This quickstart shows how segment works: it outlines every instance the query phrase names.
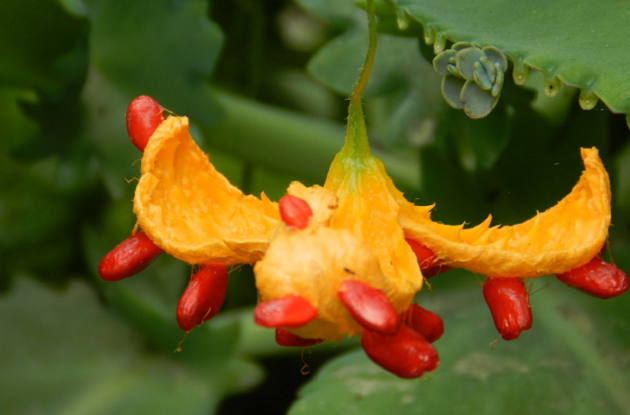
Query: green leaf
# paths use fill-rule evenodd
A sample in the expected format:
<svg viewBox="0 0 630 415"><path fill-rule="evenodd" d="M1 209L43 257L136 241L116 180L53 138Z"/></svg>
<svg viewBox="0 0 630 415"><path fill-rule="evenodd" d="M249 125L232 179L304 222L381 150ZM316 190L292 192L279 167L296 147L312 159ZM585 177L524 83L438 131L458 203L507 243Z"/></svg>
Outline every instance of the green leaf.
<svg viewBox="0 0 630 415"><path fill-rule="evenodd" d="M469 277L468 290L420 294L420 303L444 317L446 332L442 339L435 343L441 361L434 373L417 380L403 380L383 370L369 360L361 350L350 353L329 363L301 391L300 398L290 410L289 414L380 414L385 413L438 415L459 413L506 414L592 414L597 413L630 414L630 398L626 392L630 386L629 364L627 358L630 335L628 298L618 298L604 304L612 306L603 312L599 311L602 301L592 300L583 294L557 283L533 293L531 303L534 316L534 327L513 341L492 343L499 338L476 281Z"/></svg>
<svg viewBox="0 0 630 415"><path fill-rule="evenodd" d="M525 66L542 71L550 81L555 77L567 85L589 90L603 101L613 112L630 113L630 84L627 77L627 53L630 28L627 23L630 10L630 3L616 0L588 1L576 5L572 0L515 2L508 0L489 1L477 0L455 0L446 5L441 0L399 0L395 2L415 19L435 32L437 38L445 36L454 42L474 42L483 46L494 46L506 54L519 70L514 75L526 76ZM521 77L519 84L525 83Z"/></svg>
<svg viewBox="0 0 630 415"><path fill-rule="evenodd" d="M214 67L222 44L222 34L219 27L207 19L207 2L200 0L178 0L157 2L152 0L141 0L130 2L123 0L91 0L89 13L92 26L90 42L90 48L93 53L93 63L129 96L150 95L176 113L185 114L200 123L209 124L220 118L221 112L206 81Z"/></svg>
<svg viewBox="0 0 630 415"><path fill-rule="evenodd" d="M363 63L367 46L367 31L362 28L349 31L324 46L309 62L308 71L319 81L334 90L344 95L349 95L357 78L357 74ZM384 94L404 87L409 85L409 74L428 72L426 63L421 59L417 52L417 40L397 38L389 35L380 35L374 65L364 95L368 97Z"/></svg>
<svg viewBox="0 0 630 415"><path fill-rule="evenodd" d="M498 109L486 117L478 120L474 120L467 117L457 117L460 123L458 128L454 128L452 133L455 137L460 155L461 162L463 167L472 172L478 169L489 170L495 165L510 139L512 118L514 111L504 105L499 105Z"/></svg>
<svg viewBox="0 0 630 415"><path fill-rule="evenodd" d="M61 57L72 49L82 31L82 24L81 20L69 14L57 0L5 0L2 4L2 12L0 16L0 56L2 56L2 65L0 65L0 84L9 84L13 86L54 88L60 86L60 80L53 70L53 64Z"/></svg>
<svg viewBox="0 0 630 415"><path fill-rule="evenodd" d="M81 93L81 98L83 105L83 115L85 120L81 134L93 147L92 161L98 166L97 173L102 179L112 198L116 200L131 200L135 186L135 182L129 182L135 177L139 177L141 153L136 150L130 142L126 129L125 115L130 99L117 85L108 79L95 67L91 65L85 86Z"/></svg>
<svg viewBox="0 0 630 415"><path fill-rule="evenodd" d="M17 163L0 151L0 237L0 259L1 267L0 276L7 276L17 271L36 270L46 274L49 278L60 276L58 271L74 259L76 246L71 229L74 220L71 209L74 200L59 190L62 185L57 179L60 175L60 166L54 158L44 162L29 164ZM21 132L28 132L28 124L20 124L26 129Z"/></svg>
<svg viewBox="0 0 630 415"><path fill-rule="evenodd" d="M31 413L92 415L97 414L135 414L140 413L165 414L181 413L192 414L207 414L216 406L223 395L244 387L249 387L260 378L260 371L250 364L229 358L202 371L181 362L178 356L147 354L140 339L117 319L103 310L97 297L85 284L75 282L63 293L54 293L26 279L18 279L10 294L0 299L0 312L4 317L0 323L2 352L0 360L3 369L0 375L0 398L3 403L3 413L9 415Z"/></svg>
<svg viewBox="0 0 630 415"><path fill-rule="evenodd" d="M3 110L0 113L0 133L3 138L0 142L0 151L4 152L7 149L17 146L23 142L28 141L37 134L37 125L30 119L24 115L18 103L34 99L34 95L27 90L11 88L0 88L0 106Z"/></svg>

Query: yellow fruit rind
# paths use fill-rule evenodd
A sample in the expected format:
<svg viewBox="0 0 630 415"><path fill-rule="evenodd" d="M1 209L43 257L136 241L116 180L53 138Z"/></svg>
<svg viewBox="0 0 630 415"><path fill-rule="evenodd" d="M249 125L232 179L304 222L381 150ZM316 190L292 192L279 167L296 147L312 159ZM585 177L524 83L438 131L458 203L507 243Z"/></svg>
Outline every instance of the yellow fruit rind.
<svg viewBox="0 0 630 415"><path fill-rule="evenodd" d="M491 216L475 228L463 229L463 225L451 226L430 221L430 207L417 207L401 209L400 223L407 237L418 240L432 250L443 263L493 277L535 277L562 273L586 263L598 253L606 241L611 218L610 211L611 194L608 175L598 155L597 149L581 149L585 169L579 181L568 195L555 206L525 222L514 226L490 227Z"/></svg>
<svg viewBox="0 0 630 415"><path fill-rule="evenodd" d="M262 258L267 247L269 234L279 221L278 207L263 194L261 199L245 195L214 168L207 157L190 137L188 119L184 117L169 117L158 128L150 139L142 159L141 176L135 192L134 209L141 227L154 242L168 253L181 260L193 264L220 263L228 265L243 263L254 263Z"/></svg>

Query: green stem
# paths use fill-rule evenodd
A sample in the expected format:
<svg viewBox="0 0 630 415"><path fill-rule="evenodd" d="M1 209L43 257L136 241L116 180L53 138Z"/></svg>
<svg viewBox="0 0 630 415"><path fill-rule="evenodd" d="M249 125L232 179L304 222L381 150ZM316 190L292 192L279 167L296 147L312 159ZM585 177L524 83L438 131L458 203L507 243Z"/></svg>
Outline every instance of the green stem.
<svg viewBox="0 0 630 415"><path fill-rule="evenodd" d="M355 85L350 98L348 124L346 138L342 153L362 158L370 155L370 152L362 106L362 94L367 84L374 59L377 43L377 38L375 12L374 4L373 0L367 0L368 27L369 40L366 58L359 77Z"/></svg>
<svg viewBox="0 0 630 415"><path fill-rule="evenodd" d="M368 81L376 50L377 42L375 15L373 0L367 0L368 26L369 40L368 49L363 67L351 95L350 108L360 107L362 94Z"/></svg>

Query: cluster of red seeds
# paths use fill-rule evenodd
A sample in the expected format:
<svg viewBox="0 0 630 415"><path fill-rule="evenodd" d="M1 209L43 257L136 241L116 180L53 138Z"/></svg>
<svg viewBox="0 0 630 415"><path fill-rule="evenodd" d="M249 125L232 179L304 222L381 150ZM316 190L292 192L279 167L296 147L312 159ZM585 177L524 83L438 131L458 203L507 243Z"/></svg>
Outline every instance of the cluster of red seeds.
<svg viewBox="0 0 630 415"><path fill-rule="evenodd" d="M399 315L383 292L357 280L346 280L337 294L340 301L363 330L361 345L372 360L387 370L403 378L413 378L436 368L439 362L438 355L431 343L439 339L444 331L442 319L437 315L414 304L406 311ZM194 274L180 299L177 309L177 321L182 330L187 331L216 315L222 306L227 288L228 273L225 265L204 265ZM516 339L523 330L531 329L532 317L526 285L518 278L495 278L487 279L482 289L497 329L504 340ZM276 329L276 341L280 346L305 347L321 343L320 339L304 339L286 330L304 326L317 317L317 309L301 296L291 296L259 303L254 312L254 320L258 325ZM103 280L116 281L139 273L164 252L141 231L134 233L105 256L99 265L98 272ZM598 255L587 264L556 276L559 280L588 294L604 299L618 296L629 288L628 276L613 264L606 263ZM127 111L127 125L129 136L136 147L143 151L150 137L163 120L163 108L149 96L141 96L132 101ZM279 200L279 209L282 220L289 227L297 230L306 228L313 213L307 202L294 196L287 195ZM418 241L406 239L415 254L423 274L428 279L451 268L440 263L432 251Z"/></svg>
<svg viewBox="0 0 630 415"><path fill-rule="evenodd" d="M503 339L508 340L516 339L522 331L530 329L532 325L532 314L529 303L529 295L523 282L517 278L487 278L483 288L484 297L490 309L496 327ZM630 287L630 282L626 274L613 264L606 263L598 255L586 264L556 276L559 281L595 297L606 299L618 296L625 292Z"/></svg>
<svg viewBox="0 0 630 415"><path fill-rule="evenodd" d="M443 334L443 322L437 315L416 305L412 306L400 316L383 292L357 280L345 280L336 295L352 317L363 329L361 344L368 356L375 362L389 371L403 378L415 378L425 372L434 370L439 362L437 353L431 344ZM304 326L317 317L317 309L301 296L290 296L259 303L254 312L254 320L259 326L276 329L276 339L279 345L302 347L313 345L323 341L318 339L304 339L285 330ZM296 229L305 229L313 212L305 201L294 196L286 195L278 201L281 217L287 226Z"/></svg>

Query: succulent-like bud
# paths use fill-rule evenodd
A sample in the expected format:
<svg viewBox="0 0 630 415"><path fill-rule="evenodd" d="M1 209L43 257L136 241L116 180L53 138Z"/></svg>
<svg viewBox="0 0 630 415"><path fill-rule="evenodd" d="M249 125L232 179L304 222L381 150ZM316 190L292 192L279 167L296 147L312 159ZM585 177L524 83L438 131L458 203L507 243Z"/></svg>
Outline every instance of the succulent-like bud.
<svg viewBox="0 0 630 415"><path fill-rule="evenodd" d="M460 42L454 44L451 48L440 53L433 59L433 65L436 72L444 76L442 83L442 94L449 105L456 109L463 109L468 116L473 119L485 117L492 111L498 102L505 77L504 73L508 67L507 57L495 47L489 46L482 48L467 42Z"/></svg>

